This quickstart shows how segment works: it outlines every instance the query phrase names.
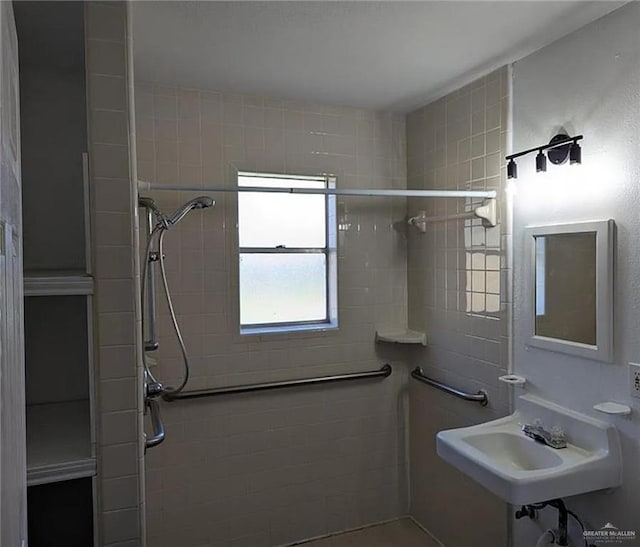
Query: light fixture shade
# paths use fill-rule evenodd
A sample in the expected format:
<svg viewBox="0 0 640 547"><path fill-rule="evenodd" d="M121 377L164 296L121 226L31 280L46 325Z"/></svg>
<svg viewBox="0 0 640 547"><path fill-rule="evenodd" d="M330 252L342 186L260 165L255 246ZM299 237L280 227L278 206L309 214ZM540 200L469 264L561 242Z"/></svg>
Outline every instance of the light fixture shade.
<svg viewBox="0 0 640 547"><path fill-rule="evenodd" d="M581 164L581 149L580 145L576 142L573 142L570 149L570 164Z"/></svg>
<svg viewBox="0 0 640 547"><path fill-rule="evenodd" d="M550 140L549 145L556 145L553 147L548 149L547 153L549 160L553 165L560 165L566 163L570 149L570 144L568 143L559 146L555 144L566 140L570 137L565 133L559 133Z"/></svg>
<svg viewBox="0 0 640 547"><path fill-rule="evenodd" d="M514 160L512 159L508 162L507 169L507 178L510 179L516 179L517 177L517 166Z"/></svg>
<svg viewBox="0 0 640 547"><path fill-rule="evenodd" d="M545 155L542 151L539 151L536 157L536 172L546 172L547 168L547 159Z"/></svg>

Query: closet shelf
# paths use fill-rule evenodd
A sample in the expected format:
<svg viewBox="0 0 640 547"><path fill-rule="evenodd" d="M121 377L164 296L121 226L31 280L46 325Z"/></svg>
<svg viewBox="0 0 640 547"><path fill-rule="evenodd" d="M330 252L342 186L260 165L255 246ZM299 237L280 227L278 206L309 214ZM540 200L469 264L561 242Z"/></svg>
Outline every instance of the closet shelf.
<svg viewBox="0 0 640 547"><path fill-rule="evenodd" d="M27 405L27 486L50 483L96 475L96 460L92 453L89 400L32 405Z"/></svg>
<svg viewBox="0 0 640 547"><path fill-rule="evenodd" d="M427 347L427 338L426 333L405 329L403 330L392 330L376 331L376 341L379 342L406 344L420 344Z"/></svg>
<svg viewBox="0 0 640 547"><path fill-rule="evenodd" d="M45 271L41 272L25 272L24 279L24 296L89 295L94 293L94 283L92 277L83 272L63 271Z"/></svg>

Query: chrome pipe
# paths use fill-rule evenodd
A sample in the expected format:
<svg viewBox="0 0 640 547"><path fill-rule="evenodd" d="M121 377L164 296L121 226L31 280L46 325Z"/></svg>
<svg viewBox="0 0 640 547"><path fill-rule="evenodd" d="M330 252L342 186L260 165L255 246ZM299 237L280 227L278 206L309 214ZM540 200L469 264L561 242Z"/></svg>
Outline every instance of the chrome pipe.
<svg viewBox="0 0 640 547"><path fill-rule="evenodd" d="M154 351L158 349L159 344L157 334L157 314L156 291L156 269L157 253L149 249L149 254L144 259L148 261L147 272L147 280L148 334L149 338L144 343L144 351ZM152 208L147 207L147 237L152 237L154 226L154 212Z"/></svg>
<svg viewBox="0 0 640 547"><path fill-rule="evenodd" d="M421 367L416 367L411 373L412 377L417 380L458 398L465 400L479 403L483 406L487 406L488 402L488 395L484 390L480 390L475 394L468 393L448 385L425 376Z"/></svg>
<svg viewBox="0 0 640 547"><path fill-rule="evenodd" d="M314 385L342 381L386 377L390 376L392 372L392 367L386 363L383 367L375 371L368 371L311 378L240 385L199 390L185 391L177 393L166 393L162 396L164 400L170 402L187 399L192 399L222 395L234 394L275 389Z"/></svg>

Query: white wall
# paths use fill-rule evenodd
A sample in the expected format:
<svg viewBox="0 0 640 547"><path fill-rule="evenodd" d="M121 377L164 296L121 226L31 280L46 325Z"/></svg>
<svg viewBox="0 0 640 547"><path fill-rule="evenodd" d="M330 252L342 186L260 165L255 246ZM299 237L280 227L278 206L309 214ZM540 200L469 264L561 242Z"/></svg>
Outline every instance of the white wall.
<svg viewBox="0 0 640 547"><path fill-rule="evenodd" d="M550 166L548 173L536 175L533 156L525 158L518 164L520 176L514 185L517 191L514 204L514 352L515 372L528 378L529 391L600 419L608 419L592 410L593 404L603 401L617 401L634 406L632 418L611 418L620 431L623 445L625 485L610 493L597 493L568 499L567 504L585 520L589 528L598 529L608 521L620 528L640 530L640 453L639 449L640 429L640 400L629 398L628 361L640 361L640 339L637 328L640 311L640 237L640 155L640 4L632 2L603 18L514 64L514 152L548 141L561 125L571 133L584 133L582 166ZM523 229L526 225L613 218L617 226L615 282L615 355L613 364L600 363L524 346L526 307L523 278L527 273L524 269ZM539 524L519 521L514 526L515 546L530 546L551 521L543 519Z"/></svg>

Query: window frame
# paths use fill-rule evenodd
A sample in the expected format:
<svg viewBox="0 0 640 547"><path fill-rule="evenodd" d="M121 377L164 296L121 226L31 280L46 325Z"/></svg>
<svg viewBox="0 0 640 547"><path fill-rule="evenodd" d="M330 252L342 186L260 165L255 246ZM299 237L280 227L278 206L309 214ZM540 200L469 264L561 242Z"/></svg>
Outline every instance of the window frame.
<svg viewBox="0 0 640 547"><path fill-rule="evenodd" d="M325 243L324 247L241 247L240 242L240 199L237 205L238 222L236 228L237 246L238 282L238 322L241 335L273 333L288 333L300 331L319 331L336 329L338 325L337 300L337 233L336 196L331 194L324 194ZM325 286L325 312L323 318L306 320L243 324L241 314L242 285L240 275L240 261L242 256L251 254L262 255L311 254L321 254L325 256L324 274ZM315 175L297 175L277 173L268 173L253 171L237 171L237 182L238 188L252 185L240 184L240 178L273 179L292 180L291 187L297 187L293 182L305 180L321 182L324 189L336 188L336 176L327 174ZM282 195L292 195L286 193Z"/></svg>

